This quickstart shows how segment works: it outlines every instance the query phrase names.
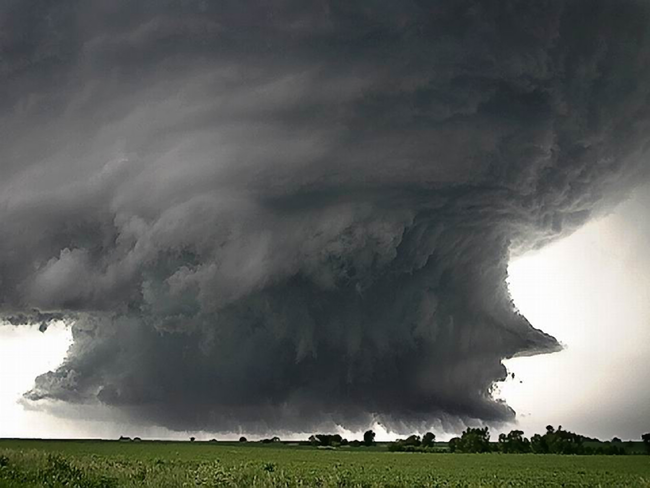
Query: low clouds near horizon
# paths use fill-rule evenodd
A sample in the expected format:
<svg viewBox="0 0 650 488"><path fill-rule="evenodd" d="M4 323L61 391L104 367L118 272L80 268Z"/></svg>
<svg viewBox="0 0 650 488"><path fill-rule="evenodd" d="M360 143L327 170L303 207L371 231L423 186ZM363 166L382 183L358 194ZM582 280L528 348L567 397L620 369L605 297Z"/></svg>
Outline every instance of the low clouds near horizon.
<svg viewBox="0 0 650 488"><path fill-rule="evenodd" d="M515 412L491 396L492 384L505 378L504 358L559 350L558 342L516 313L506 286L508 257L566 235L626 196L647 174L650 80L648 24L650 5L640 1L520 2L519 1L372 2L363 6L344 2L142 1L44 3L24 0L4 3L0 17L0 131L3 143L0 149L0 312L12 323L70 320L74 342L62 367L39 377L26 398L114 406L134 417L174 429L307 431L337 424L354 430L377 420L396 432L436 424L511 420Z"/></svg>

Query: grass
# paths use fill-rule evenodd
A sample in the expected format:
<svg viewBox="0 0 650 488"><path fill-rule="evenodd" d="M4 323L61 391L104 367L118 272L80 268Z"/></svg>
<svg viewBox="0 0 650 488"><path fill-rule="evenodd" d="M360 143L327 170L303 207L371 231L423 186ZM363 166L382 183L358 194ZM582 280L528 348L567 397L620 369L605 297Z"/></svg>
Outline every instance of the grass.
<svg viewBox="0 0 650 488"><path fill-rule="evenodd" d="M650 487L650 456L585 456L413 453L392 453L377 449L355 448L324 450L300 446L223 443L154 442L124 443L113 441L56 441L0 440L0 487L36 486L53 487L106 488L140 486L155 487L211 486L282 487L320 486L325 487L641 487Z"/></svg>

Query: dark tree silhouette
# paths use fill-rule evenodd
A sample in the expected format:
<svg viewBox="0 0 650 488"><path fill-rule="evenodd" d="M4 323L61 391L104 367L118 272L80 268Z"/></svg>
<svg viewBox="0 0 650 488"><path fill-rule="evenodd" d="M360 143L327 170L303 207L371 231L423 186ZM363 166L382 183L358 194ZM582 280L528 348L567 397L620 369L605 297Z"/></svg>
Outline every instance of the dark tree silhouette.
<svg viewBox="0 0 650 488"><path fill-rule="evenodd" d="M369 430L364 433L363 440L364 438L364 443L366 446L370 446L374 444L375 434L372 430Z"/></svg>
<svg viewBox="0 0 650 488"><path fill-rule="evenodd" d="M523 436L523 431L519 430L513 430L507 435L503 433L499 435L498 443L500 451L506 453L526 453L531 451L531 442Z"/></svg>
<svg viewBox="0 0 650 488"><path fill-rule="evenodd" d="M408 437L403 442L402 440L403 445L417 447L421 445L421 441L420 436L416 435L411 435Z"/></svg>
<svg viewBox="0 0 650 488"><path fill-rule="evenodd" d="M247 442L247 438L243 436L242 435L239 439L239 442Z"/></svg>
<svg viewBox="0 0 650 488"><path fill-rule="evenodd" d="M488 427L482 428L468 428L462 433L461 437L456 446L456 452L473 453L490 452L490 436Z"/></svg>
<svg viewBox="0 0 650 488"><path fill-rule="evenodd" d="M453 453L458 451L458 447L461 439L458 437L454 437L449 440L448 445L449 451Z"/></svg>
<svg viewBox="0 0 650 488"><path fill-rule="evenodd" d="M343 440L340 434L317 434L310 436L309 441L312 445L329 446L338 446L343 444Z"/></svg>
<svg viewBox="0 0 650 488"><path fill-rule="evenodd" d="M647 452L650 454L650 433L647 433L642 435L642 440L645 446Z"/></svg>
<svg viewBox="0 0 650 488"><path fill-rule="evenodd" d="M195 437L190 437L190 441L193 442L195 441Z"/></svg>
<svg viewBox="0 0 650 488"><path fill-rule="evenodd" d="M534 453L541 454L545 454L549 452L549 448L546 440L546 436L547 435L543 436L539 434L534 434L531 438L531 448Z"/></svg>
<svg viewBox="0 0 650 488"><path fill-rule="evenodd" d="M426 432L422 438L421 445L424 447L433 447L436 439L436 435L430 432Z"/></svg>
<svg viewBox="0 0 650 488"><path fill-rule="evenodd" d="M585 449L583 445L584 437L569 431L563 430L561 425L556 431L552 426L547 426L545 435L535 434L531 439L531 447L533 452L538 453L569 454L582 454L586 453Z"/></svg>
<svg viewBox="0 0 650 488"><path fill-rule="evenodd" d="M436 436L428 431L422 439L417 435L413 434L405 439L400 439L390 444L389 450L395 452L400 452L404 451L409 452L421 452L426 451L428 447L432 446Z"/></svg>

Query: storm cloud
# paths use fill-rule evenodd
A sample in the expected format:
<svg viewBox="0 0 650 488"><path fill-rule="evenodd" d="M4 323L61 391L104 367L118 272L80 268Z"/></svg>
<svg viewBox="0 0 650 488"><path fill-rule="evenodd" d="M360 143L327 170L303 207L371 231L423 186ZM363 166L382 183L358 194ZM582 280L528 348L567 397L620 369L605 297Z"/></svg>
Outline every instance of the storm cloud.
<svg viewBox="0 0 650 488"><path fill-rule="evenodd" d="M177 429L308 431L323 426L364 427L376 419L395 431L439 422L512 420L514 411L491 396L493 384L505 378L504 358L559 350L557 340L534 327L515 310L506 285L509 256L564 236L620 200L646 176L650 94L649 3L640 1L374 1L370 2L152 1L135 2L9 1L0 10L0 228L0 310L11 323L69 321L75 340L62 367L38 377L28 400L111 405L139 419Z"/></svg>

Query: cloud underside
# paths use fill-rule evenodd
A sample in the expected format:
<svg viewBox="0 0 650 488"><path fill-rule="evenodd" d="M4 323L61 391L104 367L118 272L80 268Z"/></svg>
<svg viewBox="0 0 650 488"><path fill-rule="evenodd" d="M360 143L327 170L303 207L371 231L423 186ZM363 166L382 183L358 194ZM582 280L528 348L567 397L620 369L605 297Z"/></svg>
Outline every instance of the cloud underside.
<svg viewBox="0 0 650 488"><path fill-rule="evenodd" d="M569 233L625 196L647 174L649 76L647 3L592 1L524 3L504 0L358 5L341 2L267 4L263 2L71 2L46 8L29 2L7 2L0 17L1 132L8 136L0 149L0 312L12 323L70 321L75 340L62 367L38 377L27 399L113 405L137 419L177 429L309 431L329 424L360 429L377 420L398 431L437 423L511 420L515 412L489 394L495 382L505 379L504 357L558 351L558 341L533 326L514 309L506 284L509 255L543 245Z"/></svg>

